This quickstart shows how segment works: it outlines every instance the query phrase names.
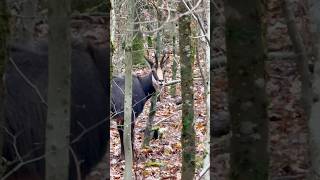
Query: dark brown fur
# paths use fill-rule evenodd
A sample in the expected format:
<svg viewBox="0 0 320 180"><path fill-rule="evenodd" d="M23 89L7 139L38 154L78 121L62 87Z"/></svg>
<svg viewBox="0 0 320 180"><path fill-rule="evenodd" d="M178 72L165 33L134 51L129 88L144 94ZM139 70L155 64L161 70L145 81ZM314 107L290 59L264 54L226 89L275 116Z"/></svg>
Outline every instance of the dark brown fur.
<svg viewBox="0 0 320 180"><path fill-rule="evenodd" d="M108 91L108 61L107 48L100 48L84 43L74 43L72 53L72 74L71 93L72 97L71 106L71 119L70 136L71 142L83 132L83 127L88 128L98 123L101 123L97 127L87 133L76 142L72 142L72 148L76 154L78 161L81 161L81 176L85 177L91 170L102 158L106 154L109 135L109 121L107 118L109 113L108 106L109 102ZM13 138L9 133L16 137L16 146L24 162L44 155L45 136L45 126L47 107L41 100L36 92L22 77L10 60L6 68L5 80L7 91L5 98L5 108L6 126L7 132L5 137L4 156L7 160L12 161L17 160L17 154L14 149L13 142ZM10 57L17 66L30 81L38 88L41 95L46 101L47 97L48 74L47 47L46 41L38 43L34 43L12 46L10 50ZM10 178L18 180L28 179L37 180L44 180L44 159L27 164L18 169ZM74 160L70 154L69 180L77 180L77 175ZM7 173L9 172L21 162L18 161L9 167Z"/></svg>

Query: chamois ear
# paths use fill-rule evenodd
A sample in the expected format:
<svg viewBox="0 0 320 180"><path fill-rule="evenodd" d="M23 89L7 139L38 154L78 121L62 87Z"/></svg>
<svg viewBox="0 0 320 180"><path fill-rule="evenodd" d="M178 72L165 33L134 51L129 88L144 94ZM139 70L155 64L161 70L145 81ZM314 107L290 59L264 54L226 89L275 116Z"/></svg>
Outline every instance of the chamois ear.
<svg viewBox="0 0 320 180"><path fill-rule="evenodd" d="M160 67L163 68L169 58L169 55L164 54L162 58L160 63Z"/></svg>
<svg viewBox="0 0 320 180"><path fill-rule="evenodd" d="M159 62L158 58L157 53L154 54L155 60L155 68L158 68L159 64Z"/></svg>
<svg viewBox="0 0 320 180"><path fill-rule="evenodd" d="M145 56L144 57L145 59L148 63L151 69L154 65L154 64L150 59Z"/></svg>

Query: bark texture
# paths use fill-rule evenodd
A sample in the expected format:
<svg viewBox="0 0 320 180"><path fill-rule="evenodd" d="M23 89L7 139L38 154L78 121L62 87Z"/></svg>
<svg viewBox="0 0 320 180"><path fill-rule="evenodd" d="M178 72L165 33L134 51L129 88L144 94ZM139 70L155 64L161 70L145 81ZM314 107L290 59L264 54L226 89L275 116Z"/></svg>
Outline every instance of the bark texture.
<svg viewBox="0 0 320 180"><path fill-rule="evenodd" d="M247 0L243 1L225 0L226 31L227 62L228 90L228 99L232 128L231 149L230 162L231 168L230 179L235 180L247 180L251 179L258 180L267 180L269 168L268 143L268 129L267 106L265 87L265 72L266 46L266 29L264 19L266 4L265 0Z"/></svg>
<svg viewBox="0 0 320 180"><path fill-rule="evenodd" d="M190 36L191 36L191 16L184 16L179 19L179 48L181 68L180 67L181 79L181 83L182 105L182 132L181 136L182 152L182 174L181 178L186 180L194 178L195 166L195 142L194 119L194 112L193 108L194 104L193 99L193 81L192 68L193 60L191 42ZM178 6L178 12L183 13L187 11L187 9L183 2L180 2Z"/></svg>
<svg viewBox="0 0 320 180"><path fill-rule="evenodd" d="M46 127L46 180L67 180L69 175L69 154L70 130L71 86L71 52L70 29L70 0L48 0L49 12L48 16L49 22L49 50L48 59L49 63L48 68L49 68L48 95L48 107Z"/></svg>

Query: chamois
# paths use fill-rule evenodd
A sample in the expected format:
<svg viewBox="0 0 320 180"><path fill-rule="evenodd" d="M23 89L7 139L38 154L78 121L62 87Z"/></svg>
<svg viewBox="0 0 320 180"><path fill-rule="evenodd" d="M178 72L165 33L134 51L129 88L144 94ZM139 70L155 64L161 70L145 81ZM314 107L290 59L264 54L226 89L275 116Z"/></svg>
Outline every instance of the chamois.
<svg viewBox="0 0 320 180"><path fill-rule="evenodd" d="M131 134L132 146L133 148L134 134L134 122L137 117L142 113L145 104L150 97L158 90L164 85L164 66L169 57L170 56L163 55L160 61L159 61L157 56L155 56L155 62L152 62L149 58L145 57L146 60L150 66L151 71L147 75L143 76L139 76L133 75L132 78L132 108L131 129L132 127ZM124 117L124 91L125 81L124 77L113 77L111 84L111 110L113 114L112 117L117 120L117 125L121 143L121 159L124 159L123 131Z"/></svg>

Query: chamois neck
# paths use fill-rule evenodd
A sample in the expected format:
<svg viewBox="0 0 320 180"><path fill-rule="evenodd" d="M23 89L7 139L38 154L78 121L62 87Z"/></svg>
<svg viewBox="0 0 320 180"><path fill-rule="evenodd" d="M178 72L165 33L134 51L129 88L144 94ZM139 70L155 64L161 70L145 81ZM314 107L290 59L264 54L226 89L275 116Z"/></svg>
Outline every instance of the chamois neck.
<svg viewBox="0 0 320 180"><path fill-rule="evenodd" d="M152 72L149 72L147 75L143 76L138 76L138 78L143 89L145 93L148 97L149 98L150 98L152 94L156 91L153 85L152 80Z"/></svg>

